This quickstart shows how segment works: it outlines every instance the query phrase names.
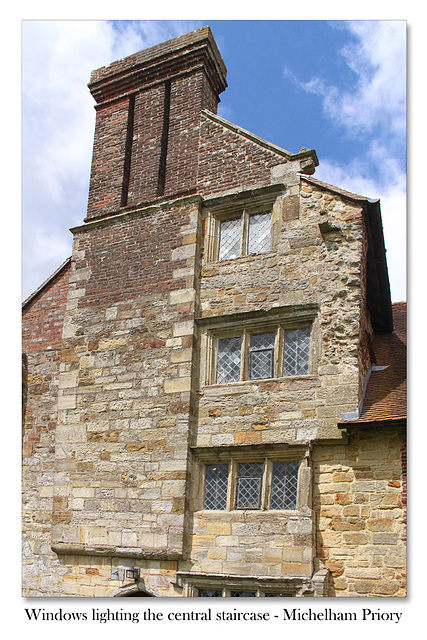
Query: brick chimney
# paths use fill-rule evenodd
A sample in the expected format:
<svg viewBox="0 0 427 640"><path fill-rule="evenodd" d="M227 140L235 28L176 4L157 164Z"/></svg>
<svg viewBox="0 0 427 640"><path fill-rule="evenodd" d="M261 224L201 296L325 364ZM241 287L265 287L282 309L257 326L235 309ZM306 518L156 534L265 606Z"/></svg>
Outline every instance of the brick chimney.
<svg viewBox="0 0 427 640"><path fill-rule="evenodd" d="M201 109L207 109L216 114L219 95L226 87L226 69L209 28L203 28L137 53L92 72L89 88L96 102L96 122L87 216L86 220L113 215L123 208L145 205L156 200L195 192L196 185L198 141Z"/></svg>

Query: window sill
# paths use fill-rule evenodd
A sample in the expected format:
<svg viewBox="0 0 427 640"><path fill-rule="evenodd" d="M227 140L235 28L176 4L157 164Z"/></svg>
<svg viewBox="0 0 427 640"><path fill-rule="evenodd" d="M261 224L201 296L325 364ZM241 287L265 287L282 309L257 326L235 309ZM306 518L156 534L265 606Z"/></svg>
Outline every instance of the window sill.
<svg viewBox="0 0 427 640"><path fill-rule="evenodd" d="M234 258L222 259L206 260L202 262L202 267L214 265L228 265L231 263L244 263L262 259L269 258L273 257L277 255L277 251L269 251L267 252L247 255Z"/></svg>
<svg viewBox="0 0 427 640"><path fill-rule="evenodd" d="M233 382L215 383L208 383L201 385L201 389L207 388L211 388L236 387L241 387L250 384L278 383L293 381L306 380L312 380L314 381L318 380L318 376L315 374L300 374L302 375L291 376L287 376L275 378L266 378L258 379L242 380Z"/></svg>
<svg viewBox="0 0 427 640"><path fill-rule="evenodd" d="M217 516L220 514L227 514L235 516L240 513L240 514L244 515L249 512L257 516L268 515L286 515L291 517L294 516L299 517L302 513L300 508L286 510L278 509L201 509L193 511L193 515L206 517L210 514Z"/></svg>

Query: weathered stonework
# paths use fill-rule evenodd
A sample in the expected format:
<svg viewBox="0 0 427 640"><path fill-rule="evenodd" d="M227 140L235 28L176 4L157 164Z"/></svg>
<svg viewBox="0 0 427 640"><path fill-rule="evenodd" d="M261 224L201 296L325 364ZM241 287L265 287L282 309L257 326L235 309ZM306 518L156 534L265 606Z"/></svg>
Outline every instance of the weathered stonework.
<svg viewBox="0 0 427 640"><path fill-rule="evenodd" d="M404 506L402 499L402 488L406 477L402 470L402 449L404 442L402 434L392 429L381 433L361 432L353 435L347 446L317 446L313 452L314 482L314 508L317 514L318 532L318 555L330 570L332 578L327 596L406 596L406 544Z"/></svg>
<svg viewBox="0 0 427 640"><path fill-rule="evenodd" d="M208 28L123 59L92 74L90 88L98 104L87 219L75 229L72 260L24 306L24 594L41 596L114 597L141 593L152 596L193 597L206 590L301 597L379 595L404 595L404 539L402 430L348 431L345 416L357 419L375 359L370 342L378 325L391 332L389 303L383 294L385 257L373 219L380 214L378 205L310 178L317 163L315 151L304 149L294 155L262 140L215 115L219 94L225 87L225 68ZM270 250L219 261L220 222L241 215L244 235L250 214L271 211ZM238 332L242 341L240 380L216 383L216 363L220 338ZM293 375L283 375L284 334L295 326L309 332L308 369ZM271 377L249 379L249 336L267 331L275 333ZM274 463L297 463L295 503L285 508L269 508ZM238 465L248 462L263 464L258 508L236 507ZM206 508L204 497L207 465L228 464L227 504L218 509Z"/></svg>

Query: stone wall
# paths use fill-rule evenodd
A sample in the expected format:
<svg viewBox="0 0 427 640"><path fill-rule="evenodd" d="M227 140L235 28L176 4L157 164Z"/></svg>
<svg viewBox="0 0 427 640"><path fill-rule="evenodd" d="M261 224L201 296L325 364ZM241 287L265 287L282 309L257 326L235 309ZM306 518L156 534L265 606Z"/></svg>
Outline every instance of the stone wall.
<svg viewBox="0 0 427 640"><path fill-rule="evenodd" d="M358 352L364 319L362 315L364 283L361 263L364 250L363 215L361 207L303 182L279 193L271 190L273 245L269 253L218 262L211 257L209 232L215 227L208 218L227 213L227 202L234 212L239 210L239 199L218 199L207 205L200 287L201 378L197 409L197 427L192 441L196 458L223 453L229 448L234 455L269 456L285 445L286 455L302 455L297 447L309 447L312 440L331 437L342 443L342 433L337 427L343 413L356 410L360 400ZM211 512L195 507L190 537L192 569L207 573L232 573L238 575L311 575L314 569L315 546L314 517L307 494L295 512L271 515L268 511L242 514L238 511ZM259 329L282 322L312 322L310 375L270 380L251 380L225 384L212 384L209 378L209 334L221 335L221 330L237 329L246 323ZM268 199L269 189L259 189L247 198L252 206L260 199ZM322 233L320 226L327 217L329 228ZM288 204L290 198L296 199L300 209L295 211L294 201ZM243 196L240 207L247 206Z"/></svg>
<svg viewBox="0 0 427 640"><path fill-rule="evenodd" d="M184 509L189 435L192 430L190 405L193 391L194 309L194 270L199 212L198 201L191 200L102 223L76 228L68 309L65 317L58 397L58 426L56 431L54 525L51 537L58 554L73 545L77 554L92 547L110 549L110 555L133 552L148 557L177 557L183 553Z"/></svg>
<svg viewBox="0 0 427 640"><path fill-rule="evenodd" d="M352 429L348 445L317 445L313 451L314 489L314 507L317 517L317 554L330 570L331 575L328 597L406 596L406 541L405 516L403 500L406 483L406 470L402 464L402 450L404 446L404 434L392 429L359 431Z"/></svg>
<svg viewBox="0 0 427 640"><path fill-rule="evenodd" d="M60 591L62 577L57 557L50 550L54 486L54 458L57 417L56 405L57 400L60 354L59 350L41 350L25 354L24 386L25 390L24 396L22 462L22 534L23 538L22 555L22 571L24 590L23 595L30 596L52 595L53 590Z"/></svg>
<svg viewBox="0 0 427 640"><path fill-rule="evenodd" d="M205 446L275 442L306 442L317 437L342 438L336 423L342 420L342 414L357 409L361 396L359 361L360 337L364 330L363 295L365 286L361 264L364 252L363 213L360 206L302 182L301 187L296 186L273 199L274 245L270 253L244 257L235 260L211 261L206 257L207 235L204 240L200 287L201 329L202 342L201 389L198 411L200 420L195 444ZM267 382L250 381L217 387L206 384L206 337L210 332L248 321L261 323L300 322L305 319L312 323L312 346L310 375ZM300 206L299 215L290 219L287 199L297 198ZM327 218L332 231L322 233L319 226ZM216 204L217 210L227 211L227 199Z"/></svg>
<svg viewBox="0 0 427 640"><path fill-rule="evenodd" d="M60 591L62 584L62 573L57 556L50 550L53 500L55 439L57 423L57 408L58 380L61 356L60 349L62 338L62 330L67 298L70 267L68 262L46 285L44 289L35 295L24 306L22 322L23 338L22 342L23 360L22 385L23 389L22 468L22 534L23 538L22 555L22 568L24 595L51 595L55 590Z"/></svg>
<svg viewBox="0 0 427 640"><path fill-rule="evenodd" d="M336 426L344 412L356 409L360 399L358 355L362 322L364 234L361 206L298 180L290 188L277 183L231 199L232 208L249 199L252 204L269 200L273 213L273 244L271 252L222 262L213 259L208 246L214 217L231 205L227 193L203 204L200 197L188 198L76 227L61 355L56 353L55 395L51 395L51 415L56 415L55 448L49 448L50 489L43 489L49 503L37 507L46 514L46 545L49 537L58 556L52 593L61 594L60 575L65 574L63 588L67 594L115 595L132 583L110 580L113 566L138 566L147 589L156 595L182 595L165 576L174 570L167 563L182 558L179 569L192 571L310 578L315 566L315 521L308 490L310 443L316 438L336 438L338 450L343 436ZM305 493L296 511L282 514L225 512L215 516L200 509L200 466L207 449L214 453L231 447L277 456L277 450L297 451L297 458L308 461ZM219 331L238 315L237 325L306 321L312 324L310 375L217 385L206 378L210 331Z"/></svg>

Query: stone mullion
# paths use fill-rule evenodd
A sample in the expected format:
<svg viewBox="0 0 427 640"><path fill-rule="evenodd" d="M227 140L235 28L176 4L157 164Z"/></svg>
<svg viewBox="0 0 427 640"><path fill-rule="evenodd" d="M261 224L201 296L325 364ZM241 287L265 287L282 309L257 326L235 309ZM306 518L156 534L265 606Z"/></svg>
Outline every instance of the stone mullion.
<svg viewBox="0 0 427 640"><path fill-rule="evenodd" d="M276 330L275 336L274 353L274 377L276 378L281 377L283 368L283 357L284 335L284 331L282 326L278 326Z"/></svg>
<svg viewBox="0 0 427 640"><path fill-rule="evenodd" d="M271 491L272 471L272 460L266 459L264 463L264 466L262 482L261 508L263 510L269 509L270 495Z"/></svg>
<svg viewBox="0 0 427 640"><path fill-rule="evenodd" d="M240 380L248 380L248 368L249 366L248 361L250 341L250 335L247 329L244 329L242 334L241 357L241 371Z"/></svg>
<svg viewBox="0 0 427 640"><path fill-rule="evenodd" d="M248 247L249 225L249 215L246 209L242 212L241 223L241 247L240 254L243 258L243 256L247 256L248 252Z"/></svg>
<svg viewBox="0 0 427 640"><path fill-rule="evenodd" d="M228 485L227 492L227 511L235 510L236 498L236 484L237 472L237 462L233 458L230 462L229 467Z"/></svg>

